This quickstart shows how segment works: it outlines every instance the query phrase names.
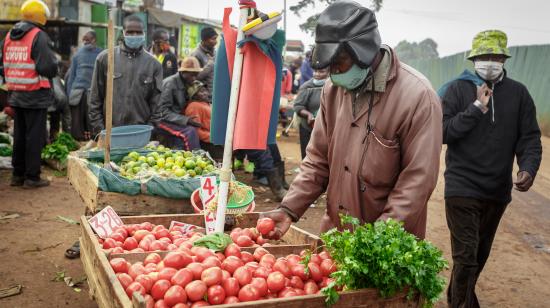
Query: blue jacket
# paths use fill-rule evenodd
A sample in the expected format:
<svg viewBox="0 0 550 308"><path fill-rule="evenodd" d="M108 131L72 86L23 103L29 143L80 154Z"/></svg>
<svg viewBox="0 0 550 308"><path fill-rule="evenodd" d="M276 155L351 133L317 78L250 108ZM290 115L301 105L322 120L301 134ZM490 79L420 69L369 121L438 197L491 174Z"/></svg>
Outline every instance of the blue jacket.
<svg viewBox="0 0 550 308"><path fill-rule="evenodd" d="M89 46L85 46L80 48L74 56L68 73L68 77L66 83L67 95L70 95L71 89L90 89L95 62L97 57L102 50L102 49L98 47Z"/></svg>

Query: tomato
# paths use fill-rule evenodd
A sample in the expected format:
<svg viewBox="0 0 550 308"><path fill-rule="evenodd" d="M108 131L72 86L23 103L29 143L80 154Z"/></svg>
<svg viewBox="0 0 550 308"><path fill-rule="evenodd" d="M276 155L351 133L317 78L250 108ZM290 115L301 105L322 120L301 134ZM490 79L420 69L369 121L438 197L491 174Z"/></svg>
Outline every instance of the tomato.
<svg viewBox="0 0 550 308"><path fill-rule="evenodd" d="M246 263L250 262L255 261L255 260L254 256L250 253L245 251L242 251L241 254L241 258L244 263Z"/></svg>
<svg viewBox="0 0 550 308"><path fill-rule="evenodd" d="M189 282L193 281L194 275L193 277L193 272L189 269L187 268L186 268L178 270L171 278L171 283L174 285L179 285L183 287L185 287Z"/></svg>
<svg viewBox="0 0 550 308"><path fill-rule="evenodd" d="M148 222L144 222L140 224L139 225L139 229L145 230L152 231L152 230L154 226L152 223Z"/></svg>
<svg viewBox="0 0 550 308"><path fill-rule="evenodd" d="M155 240L150 244L149 249L151 251L158 251L165 250L165 249L168 245L164 242L157 240Z"/></svg>
<svg viewBox="0 0 550 308"><path fill-rule="evenodd" d="M244 233L242 234L249 235L252 240L255 241L257 240L258 236L260 236L261 235L256 228L248 228L249 231L250 229L250 233Z"/></svg>
<svg viewBox="0 0 550 308"><path fill-rule="evenodd" d="M159 271L159 279L162 280L166 280L170 281L172 277L176 274L178 270L173 268L167 267Z"/></svg>
<svg viewBox="0 0 550 308"><path fill-rule="evenodd" d="M224 288L226 296L237 296L240 288L238 280L236 278L230 277L232 278L224 279L222 282L222 287Z"/></svg>
<svg viewBox="0 0 550 308"><path fill-rule="evenodd" d="M140 293L143 297L146 293L145 288L139 283L135 282L132 282L126 289L126 293L131 300L134 292L137 292Z"/></svg>
<svg viewBox="0 0 550 308"><path fill-rule="evenodd" d="M229 296L225 298L224 304L233 304L238 303L240 302L238 298L235 296Z"/></svg>
<svg viewBox="0 0 550 308"><path fill-rule="evenodd" d="M216 252L215 255L221 263L222 262L224 261L226 257L223 253L219 252Z"/></svg>
<svg viewBox="0 0 550 308"><path fill-rule="evenodd" d="M108 237L118 242L123 242L125 240L125 236L119 233L115 233L117 232L113 233Z"/></svg>
<svg viewBox="0 0 550 308"><path fill-rule="evenodd" d="M146 294L144 297L144 299L146 306L144 307L149 308L154 308L155 302L151 295L150 294Z"/></svg>
<svg viewBox="0 0 550 308"><path fill-rule="evenodd" d="M288 256L287 255L286 259L289 266L290 267L294 266L295 265L300 263L301 259L301 257L297 255L293 254L292 254Z"/></svg>
<svg viewBox="0 0 550 308"><path fill-rule="evenodd" d="M157 272L152 272L148 274L149 278L150 276L153 281L153 283L154 283L159 280L159 273Z"/></svg>
<svg viewBox="0 0 550 308"><path fill-rule="evenodd" d="M213 252L208 249L204 247L195 246L191 248L191 250L197 258L198 262L202 262L207 258L210 256L215 256Z"/></svg>
<svg viewBox="0 0 550 308"><path fill-rule="evenodd" d="M187 240L184 238L178 238L174 240L173 243L175 245L179 247Z"/></svg>
<svg viewBox="0 0 550 308"><path fill-rule="evenodd" d="M319 287L322 288L327 287L330 283L334 281L334 279L325 277L323 277L323 280L319 283Z"/></svg>
<svg viewBox="0 0 550 308"><path fill-rule="evenodd" d="M132 250L131 251L131 252L138 253L142 253L146 252L142 249L138 247L139 248L136 248Z"/></svg>
<svg viewBox="0 0 550 308"><path fill-rule="evenodd" d="M236 242L238 237L241 235L241 230L236 230L237 228L232 231L231 230L230 236L233 242ZM239 227L238 229L240 229Z"/></svg>
<svg viewBox="0 0 550 308"><path fill-rule="evenodd" d="M149 293L152 287L155 282L150 276L145 274L141 274L136 277L135 282L137 282L141 284L144 288L146 293Z"/></svg>
<svg viewBox="0 0 550 308"><path fill-rule="evenodd" d="M259 262L260 265L268 268L272 268L276 261L276 257L271 254L264 254L266 255L262 256L260 261Z"/></svg>
<svg viewBox="0 0 550 308"><path fill-rule="evenodd" d="M316 264L320 265L323 260L318 254L312 254L310 260L310 262L316 263Z"/></svg>
<svg viewBox="0 0 550 308"><path fill-rule="evenodd" d="M282 273L278 272L274 272L270 273L267 279L267 283L269 291L273 293L277 292L281 290L285 287L285 279L284 281L285 276Z"/></svg>
<svg viewBox="0 0 550 308"><path fill-rule="evenodd" d="M179 303L186 303L187 299L187 296L184 289L181 286L177 285L172 285L166 292L164 296L164 300L167 305L171 307Z"/></svg>
<svg viewBox="0 0 550 308"><path fill-rule="evenodd" d="M157 268L157 264L153 263L148 263L150 264L145 265L146 274L150 274L149 273L158 271Z"/></svg>
<svg viewBox="0 0 550 308"><path fill-rule="evenodd" d="M256 229L261 233L259 234L266 235L270 233L270 232L274 230L275 226L275 222L270 218L262 218L258 220L257 223Z"/></svg>
<svg viewBox="0 0 550 308"><path fill-rule="evenodd" d="M316 283L312 281L309 281L305 283L303 288L306 294L309 295L316 294L319 290L319 288Z"/></svg>
<svg viewBox="0 0 550 308"><path fill-rule="evenodd" d="M222 270L218 267L212 267L204 270L201 275L201 280L208 286L216 285L221 283L223 274L222 275Z"/></svg>
<svg viewBox="0 0 550 308"><path fill-rule="evenodd" d="M318 264L313 262L309 262L308 264L309 274L314 281L318 282L322 281L323 275L319 265Z"/></svg>
<svg viewBox="0 0 550 308"><path fill-rule="evenodd" d="M234 243L231 243L225 248L224 253L225 257L234 256L238 258L241 258L241 250L239 246Z"/></svg>
<svg viewBox="0 0 550 308"><path fill-rule="evenodd" d="M273 270L281 272L285 277L291 277L292 275L291 271L286 260L282 259L278 259L273 266Z"/></svg>
<svg viewBox="0 0 550 308"><path fill-rule="evenodd" d="M321 251L323 252L319 253L319 257L324 260L327 259L332 259L328 251L324 250L326 251Z"/></svg>
<svg viewBox="0 0 550 308"><path fill-rule="evenodd" d="M182 303L179 303L172 307L173 308L189 308L189 306L185 303L186 304Z"/></svg>
<svg viewBox="0 0 550 308"><path fill-rule="evenodd" d="M157 266L157 271L161 271L162 269L166 268L165 263L164 265L164 261L162 261L158 263Z"/></svg>
<svg viewBox="0 0 550 308"><path fill-rule="evenodd" d="M203 266L206 270L206 268L217 267L221 267L222 264L219 259L215 256L208 256L202 263Z"/></svg>
<svg viewBox="0 0 550 308"><path fill-rule="evenodd" d="M251 239L253 239L254 235L254 234L251 229L252 228L244 228L241 232L240 236L244 235L247 236Z"/></svg>
<svg viewBox="0 0 550 308"><path fill-rule="evenodd" d="M253 277L257 277L265 279L267 279L268 275L272 272L271 270L265 267L261 266L260 266L254 271L253 276Z"/></svg>
<svg viewBox="0 0 550 308"><path fill-rule="evenodd" d="M146 271L144 267L141 263L134 263L136 264L132 264L128 270L128 274L134 279L139 275L142 274L146 274Z"/></svg>
<svg viewBox="0 0 550 308"><path fill-rule="evenodd" d="M301 278L297 276L292 276L290 279L289 286L293 288L302 289L304 288L304 284Z"/></svg>
<svg viewBox="0 0 550 308"><path fill-rule="evenodd" d="M154 228L152 234L156 237L154 238L159 239L165 237L169 237L170 235L169 231L162 226L158 226ZM158 230L157 227L161 227L163 228L158 228ZM155 230L156 228L157 230Z"/></svg>
<svg viewBox="0 0 550 308"><path fill-rule="evenodd" d="M260 235L256 240L256 242L258 245L262 245L262 246L268 243L267 240Z"/></svg>
<svg viewBox="0 0 550 308"><path fill-rule="evenodd" d="M224 270L222 270L222 279L224 280L232 277L230 273L228 271Z"/></svg>
<svg viewBox="0 0 550 308"><path fill-rule="evenodd" d="M126 288L133 282L133 278L129 275L125 273L119 273L115 275L119 281L124 289L128 289Z"/></svg>
<svg viewBox="0 0 550 308"><path fill-rule="evenodd" d="M300 277L302 280L306 281L305 280L309 279L309 274L308 276L305 272L305 266L302 264L297 264L293 266L291 266L292 275Z"/></svg>
<svg viewBox="0 0 550 308"><path fill-rule="evenodd" d="M259 262L264 255L269 254L269 251L262 247L259 247L255 249L253 254L255 261Z"/></svg>
<svg viewBox="0 0 550 308"><path fill-rule="evenodd" d="M330 259L325 259L321 262L320 267L321 271L323 275L323 276L328 277L334 272L337 270L336 266L332 260Z"/></svg>
<svg viewBox="0 0 550 308"><path fill-rule="evenodd" d="M192 261L191 256L190 256L183 252L175 251L176 252L171 252L167 254L164 258L164 262L165 266L170 267L177 269L185 268L188 264L192 263Z"/></svg>
<svg viewBox="0 0 550 308"><path fill-rule="evenodd" d="M147 240L143 239L145 240L140 241L138 247L143 249L145 251L149 251L150 247L150 246L152 242L151 240Z"/></svg>
<svg viewBox="0 0 550 308"><path fill-rule="evenodd" d="M160 300L156 301L154 307L155 308L169 308L168 304L167 306L163 299Z"/></svg>
<svg viewBox="0 0 550 308"><path fill-rule="evenodd" d="M150 295L156 300L163 299L166 292L171 286L171 283L167 280L165 280L161 279L154 283L151 289Z"/></svg>
<svg viewBox="0 0 550 308"><path fill-rule="evenodd" d="M144 263L144 265L150 264L151 263L158 264L162 259L160 255L156 253L151 253L145 258Z"/></svg>
<svg viewBox="0 0 550 308"><path fill-rule="evenodd" d="M128 273L129 268L129 264L125 259L121 258L114 258L110 260L110 264L113 269L115 272L116 273Z"/></svg>
<svg viewBox="0 0 550 308"><path fill-rule="evenodd" d="M305 291L302 289L294 289L294 293L295 292L297 296L301 296L306 295Z"/></svg>
<svg viewBox="0 0 550 308"><path fill-rule="evenodd" d="M116 246L116 242L115 240L111 238L106 238L103 243L102 248L105 249L115 248Z"/></svg>
<svg viewBox="0 0 550 308"><path fill-rule="evenodd" d="M250 284L255 287L258 291L259 292L259 296L262 297L266 296L268 293L268 286L266 280L267 279L257 277L255 278L253 278Z"/></svg>
<svg viewBox="0 0 550 308"><path fill-rule="evenodd" d="M164 242L167 244L172 244L172 240L170 238L166 237L161 237L163 238L158 239L159 241Z"/></svg>
<svg viewBox="0 0 550 308"><path fill-rule="evenodd" d="M227 271L231 274L233 274L236 269L244 265L243 261L241 261L238 257L234 256L228 256L222 263L222 264L221 268Z"/></svg>
<svg viewBox="0 0 550 308"><path fill-rule="evenodd" d="M293 288L285 288L285 289L278 293L278 297L281 298L296 296L297 296L297 294Z"/></svg>
<svg viewBox="0 0 550 308"><path fill-rule="evenodd" d="M209 303L213 305L218 305L223 304L224 301L226 296L225 291L223 287L219 285L213 285L208 288L207 293L207 298Z"/></svg>
<svg viewBox="0 0 550 308"><path fill-rule="evenodd" d="M129 233L127 229L126 229L124 225L122 226L120 226L113 229L113 233L120 233L124 238L128 237Z"/></svg>
<svg viewBox="0 0 550 308"><path fill-rule="evenodd" d="M252 301L258 300L260 298L258 290L253 286L250 284L246 284L248 285L243 286L239 291L238 297L239 301L243 302Z"/></svg>
<svg viewBox="0 0 550 308"><path fill-rule="evenodd" d="M201 300L203 298L207 291L207 287L205 283L200 280L196 280L191 282L185 286L185 291L187 295L189 300L193 302Z"/></svg>
<svg viewBox="0 0 550 308"><path fill-rule="evenodd" d="M169 244L166 249L166 250L170 251L174 251L178 249L178 246L174 244Z"/></svg>
<svg viewBox="0 0 550 308"><path fill-rule="evenodd" d="M112 249L111 253L114 254L124 253L124 249L121 247L116 247Z"/></svg>
<svg viewBox="0 0 550 308"><path fill-rule="evenodd" d="M193 262L193 263L188 264L186 268L190 270L193 274L194 281L195 280L199 280L204 269L203 265L201 263Z"/></svg>
<svg viewBox="0 0 550 308"><path fill-rule="evenodd" d="M233 277L236 278L239 283L241 287L250 283L252 279L252 275L245 266L242 266L235 270Z"/></svg>
<svg viewBox="0 0 550 308"><path fill-rule="evenodd" d="M139 242L140 242L144 239L146 235L151 234L149 231L145 230L138 230L134 233L133 237Z"/></svg>
<svg viewBox="0 0 550 308"><path fill-rule="evenodd" d="M122 248L126 250L132 250L138 247L138 242L135 238L131 237L129 237L124 240Z"/></svg>
<svg viewBox="0 0 550 308"><path fill-rule="evenodd" d="M198 301L192 304L191 308L200 307L206 306L210 306L209 303L203 300L199 301Z"/></svg>
<svg viewBox="0 0 550 308"><path fill-rule="evenodd" d="M249 247L253 245L254 243L250 237L246 235L240 235L237 239L235 243L241 247Z"/></svg>

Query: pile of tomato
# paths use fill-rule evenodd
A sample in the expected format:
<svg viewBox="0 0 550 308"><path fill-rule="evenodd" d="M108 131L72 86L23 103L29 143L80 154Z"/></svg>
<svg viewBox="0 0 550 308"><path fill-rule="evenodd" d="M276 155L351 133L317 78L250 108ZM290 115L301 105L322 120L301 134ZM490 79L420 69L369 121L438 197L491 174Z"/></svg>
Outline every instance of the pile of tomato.
<svg viewBox="0 0 550 308"><path fill-rule="evenodd" d="M170 245L176 245L176 251L171 251L163 259L158 253L150 253L143 262L129 263L123 258L110 259L110 263L127 295L131 298L134 292L140 293L144 298L148 308L174 307L179 308L227 304L277 298L317 294L332 281L330 274L336 271L336 266L329 253L325 251L315 254L303 250L300 255L292 254L285 257L277 258L264 247L257 247L253 253L242 251L239 244L250 244L244 236L249 237L247 229L235 229L230 233L234 243L228 245L223 252L214 252L204 247L192 246L193 239L200 238L194 233L185 240L175 239ZM258 222L256 238L273 230L271 223ZM159 241L170 236L173 231L152 228L151 235L161 232ZM138 247L145 239L145 234L139 242Z"/></svg>

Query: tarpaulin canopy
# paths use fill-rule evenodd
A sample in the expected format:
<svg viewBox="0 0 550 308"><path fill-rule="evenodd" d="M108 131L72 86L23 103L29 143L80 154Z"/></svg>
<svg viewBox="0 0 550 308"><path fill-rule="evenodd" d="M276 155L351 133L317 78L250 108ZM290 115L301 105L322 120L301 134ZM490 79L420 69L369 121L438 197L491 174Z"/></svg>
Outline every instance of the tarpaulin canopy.
<svg viewBox="0 0 550 308"><path fill-rule="evenodd" d="M155 8L147 8L148 16L148 23L170 28L178 28L185 22L189 22L198 23L202 24L209 25L216 28L221 29L221 21L216 21L214 20L197 18L185 15L170 11L167 11Z"/></svg>

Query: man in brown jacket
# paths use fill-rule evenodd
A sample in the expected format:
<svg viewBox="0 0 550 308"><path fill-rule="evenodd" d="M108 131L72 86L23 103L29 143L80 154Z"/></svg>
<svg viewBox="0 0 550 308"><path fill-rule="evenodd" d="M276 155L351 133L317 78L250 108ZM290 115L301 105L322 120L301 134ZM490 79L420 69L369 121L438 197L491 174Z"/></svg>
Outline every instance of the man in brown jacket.
<svg viewBox="0 0 550 308"><path fill-rule="evenodd" d="M349 214L367 223L392 218L404 222L405 229L422 239L426 234L427 202L437 182L442 140L442 113L439 99L426 78L413 69L399 61L395 53L389 46L381 45L375 16L370 10L352 1L338 1L329 6L319 17L316 32L316 44L313 54L312 64L315 69L329 67L331 80L325 84L321 98L321 105L307 150L307 155L301 165L301 170L278 209L262 214L275 220L277 226L268 237L278 238L287 231L291 223L298 221L308 208L323 192L327 191L327 211L321 223L321 232L340 225L339 214Z"/></svg>

